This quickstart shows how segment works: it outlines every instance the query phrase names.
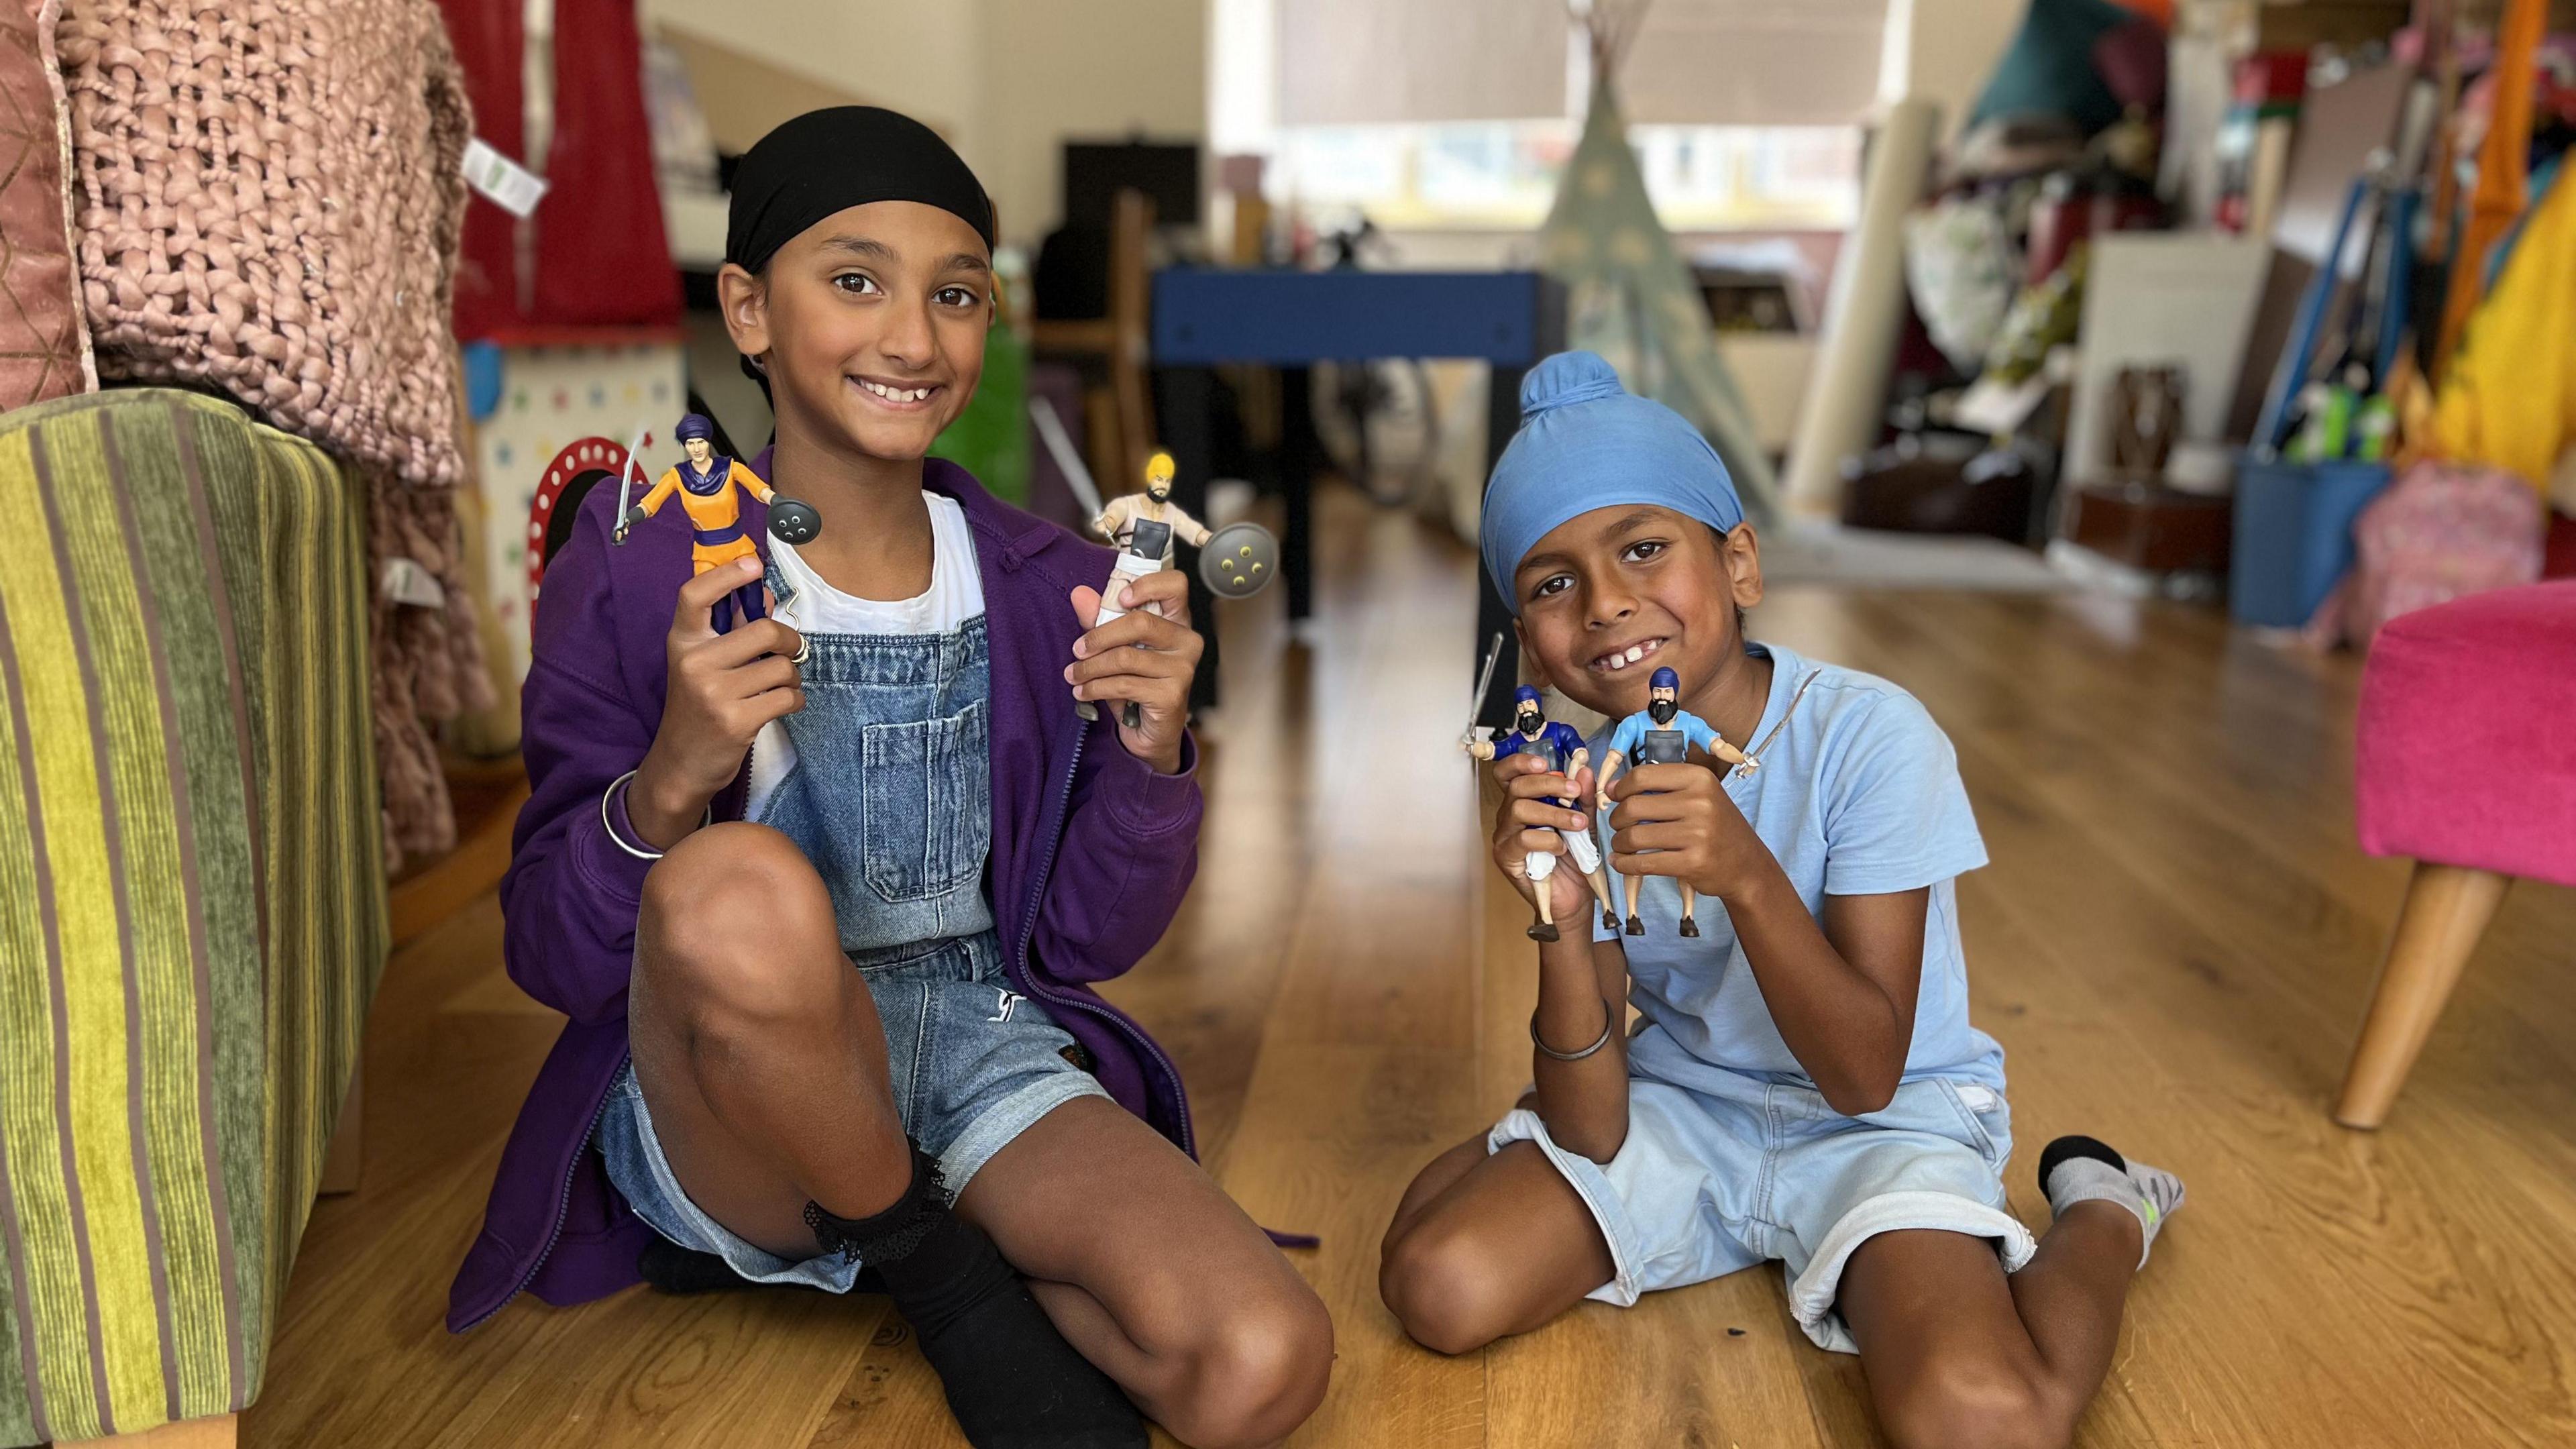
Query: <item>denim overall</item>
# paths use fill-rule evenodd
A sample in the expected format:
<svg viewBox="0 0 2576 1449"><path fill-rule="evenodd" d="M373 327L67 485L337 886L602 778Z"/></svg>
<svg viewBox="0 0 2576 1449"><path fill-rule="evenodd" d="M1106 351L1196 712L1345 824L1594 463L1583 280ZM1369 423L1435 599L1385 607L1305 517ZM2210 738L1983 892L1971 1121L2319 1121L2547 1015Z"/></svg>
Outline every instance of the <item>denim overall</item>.
<svg viewBox="0 0 2576 1449"><path fill-rule="evenodd" d="M807 706L783 721L797 757L758 818L793 839L830 891L843 950L865 979L885 1030L896 1106L912 1138L941 1162L943 1181L956 1193L994 1153L1052 1109L1077 1096L1107 1094L1065 1054L1074 1043L1037 1004L1009 989L983 880L991 833L986 620L980 614L943 635L803 635L811 649L801 671ZM746 1278L848 1291L858 1264L835 1256L783 1261L731 1233L689 1202L663 1158L630 1066L616 1086L598 1135L613 1181L642 1218L680 1245L719 1254ZM784 614L792 595L773 566L768 580Z"/></svg>

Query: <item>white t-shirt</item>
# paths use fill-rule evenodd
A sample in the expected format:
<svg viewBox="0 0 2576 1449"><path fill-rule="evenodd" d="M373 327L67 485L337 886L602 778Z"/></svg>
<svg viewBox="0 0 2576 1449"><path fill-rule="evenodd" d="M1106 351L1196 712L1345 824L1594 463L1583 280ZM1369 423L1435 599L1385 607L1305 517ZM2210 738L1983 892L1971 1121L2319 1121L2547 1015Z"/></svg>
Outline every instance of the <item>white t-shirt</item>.
<svg viewBox="0 0 2576 1449"><path fill-rule="evenodd" d="M948 633L985 612L974 543L960 504L952 498L924 490L934 533L934 570L929 589L909 599L886 601L857 598L832 587L802 561L793 545L772 537L770 556L789 593L780 615L782 621L806 635L919 635ZM760 821L772 795L794 766L797 756L783 721L771 721L757 735L745 819Z"/></svg>

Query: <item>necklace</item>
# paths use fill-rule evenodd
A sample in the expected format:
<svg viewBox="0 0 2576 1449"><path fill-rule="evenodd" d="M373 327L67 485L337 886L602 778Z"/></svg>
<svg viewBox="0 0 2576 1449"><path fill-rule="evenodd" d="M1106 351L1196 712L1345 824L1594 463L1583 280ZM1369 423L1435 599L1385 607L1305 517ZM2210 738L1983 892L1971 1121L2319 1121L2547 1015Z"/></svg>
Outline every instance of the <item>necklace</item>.
<svg viewBox="0 0 2576 1449"><path fill-rule="evenodd" d="M1781 718L1746 755L1745 761L1730 772L1730 778L1743 778L1758 766L1760 756L1785 728L1808 689L1821 671L1811 670L1801 680Z"/></svg>

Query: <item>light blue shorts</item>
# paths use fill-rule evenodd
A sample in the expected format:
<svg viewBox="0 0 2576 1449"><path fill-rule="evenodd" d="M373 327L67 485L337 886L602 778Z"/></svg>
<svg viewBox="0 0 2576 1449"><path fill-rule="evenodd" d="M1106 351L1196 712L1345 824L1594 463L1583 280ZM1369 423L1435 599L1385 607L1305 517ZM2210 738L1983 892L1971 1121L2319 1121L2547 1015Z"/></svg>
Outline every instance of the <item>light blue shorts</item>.
<svg viewBox="0 0 2576 1449"><path fill-rule="evenodd" d="M2000 1094L1983 1085L1928 1078L1904 1083L1887 1109L1858 1118L1841 1117L1816 1090L1712 1068L1689 1088L1645 1077L1631 1080L1629 1131L1614 1159L1604 1165L1556 1146L1536 1112L1516 1108L1490 1130L1488 1151L1531 1140L1583 1198L1610 1248L1616 1276L1587 1296L1625 1307L1647 1292L1702 1282L1772 1259L1783 1263L1793 1313L1813 1341L1830 1351L1858 1351L1834 1308L1841 1274L1854 1249L1876 1233L1907 1229L1942 1229L1995 1240L2006 1271L2018 1271L2036 1249L2032 1234L2008 1212L2000 1173L2010 1153L2009 1108Z"/></svg>
<svg viewBox="0 0 2576 1449"><path fill-rule="evenodd" d="M1034 1001L1010 991L990 934L925 943L857 961L886 1031L895 1102L908 1133L935 1159L949 1191L959 1193L993 1155L1053 1109L1079 1097L1109 1094L1066 1053L1075 1043ZM614 1083L595 1135L612 1182L637 1215L672 1243L723 1258L739 1275L756 1282L800 1284L847 1293L862 1264L838 1255L783 1260L733 1234L692 1202L678 1183L654 1133L652 1118L630 1062Z"/></svg>

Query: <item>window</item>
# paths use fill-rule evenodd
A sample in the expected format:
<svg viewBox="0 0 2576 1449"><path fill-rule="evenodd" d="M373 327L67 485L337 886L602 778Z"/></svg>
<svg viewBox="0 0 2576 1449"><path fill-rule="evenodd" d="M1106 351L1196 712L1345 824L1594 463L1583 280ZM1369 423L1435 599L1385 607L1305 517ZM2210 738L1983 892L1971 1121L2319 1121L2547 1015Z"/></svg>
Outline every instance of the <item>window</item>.
<svg viewBox="0 0 2576 1449"><path fill-rule="evenodd" d="M1356 208L1386 229L1531 229L1545 218L1589 107L1590 56L1582 29L1567 22L1563 0L1218 0L1214 16L1211 139L1218 151L1266 155L1264 189L1273 201L1324 210ZM1765 0L1656 0L1620 74L1630 139L1663 222L1674 230L1844 229L1857 218L1861 146L1857 120L1876 92L1887 0L1809 0L1790 8Z"/></svg>
<svg viewBox="0 0 2576 1449"><path fill-rule="evenodd" d="M1544 219L1581 132L1578 121L1453 122L1428 125L1290 126L1278 129L1264 188L1273 201L1359 209L1386 228L1533 228ZM1861 141L1856 127L1630 126L1629 137L1662 221L1675 230L1842 229L1857 215Z"/></svg>

